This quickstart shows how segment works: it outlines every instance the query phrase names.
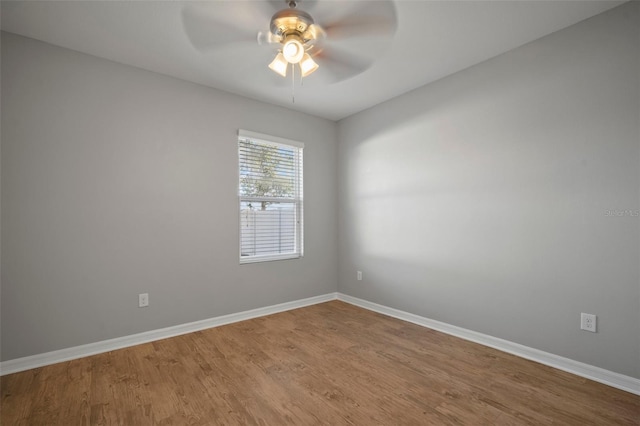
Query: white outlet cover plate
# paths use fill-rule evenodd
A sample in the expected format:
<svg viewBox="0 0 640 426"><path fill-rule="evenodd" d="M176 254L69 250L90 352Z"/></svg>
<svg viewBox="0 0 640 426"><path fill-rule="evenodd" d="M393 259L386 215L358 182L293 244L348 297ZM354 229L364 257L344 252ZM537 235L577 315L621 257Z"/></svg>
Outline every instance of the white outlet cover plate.
<svg viewBox="0 0 640 426"><path fill-rule="evenodd" d="M596 315L584 313L581 313L581 329L584 330L592 332L596 332Z"/></svg>
<svg viewBox="0 0 640 426"><path fill-rule="evenodd" d="M149 304L149 297L148 293L142 293L144 294L139 294L139 307L147 307Z"/></svg>

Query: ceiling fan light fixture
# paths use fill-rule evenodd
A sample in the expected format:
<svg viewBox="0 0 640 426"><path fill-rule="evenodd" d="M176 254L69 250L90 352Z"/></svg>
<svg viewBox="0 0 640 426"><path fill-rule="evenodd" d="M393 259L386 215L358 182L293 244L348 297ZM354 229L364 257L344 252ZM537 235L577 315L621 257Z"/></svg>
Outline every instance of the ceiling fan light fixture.
<svg viewBox="0 0 640 426"><path fill-rule="evenodd" d="M269 65L269 68L283 77L286 77L288 65L289 64L282 53L279 52L274 59Z"/></svg>
<svg viewBox="0 0 640 426"><path fill-rule="evenodd" d="M283 44L282 53L285 59L290 63L294 64L298 63L302 59L305 52L304 46L300 39L297 35L289 35L285 40Z"/></svg>
<svg viewBox="0 0 640 426"><path fill-rule="evenodd" d="M311 57L307 52L303 56L302 60L300 62L301 73L302 77L305 77L311 74L316 70L317 70L319 66L318 65Z"/></svg>

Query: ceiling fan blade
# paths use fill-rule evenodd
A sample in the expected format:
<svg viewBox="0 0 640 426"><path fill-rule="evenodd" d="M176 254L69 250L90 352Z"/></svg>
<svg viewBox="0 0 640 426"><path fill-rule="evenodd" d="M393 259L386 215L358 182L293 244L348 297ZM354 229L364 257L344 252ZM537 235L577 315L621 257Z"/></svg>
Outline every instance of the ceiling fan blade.
<svg viewBox="0 0 640 426"><path fill-rule="evenodd" d="M333 46L319 51L313 57L319 66L318 70L306 79L311 84L330 84L339 82L355 76L365 71L372 66L374 60Z"/></svg>
<svg viewBox="0 0 640 426"><path fill-rule="evenodd" d="M349 15L326 22L321 22L325 31L330 39L335 40L356 37L370 37L368 36L385 37L391 36L396 33L397 25L397 17L394 4L386 1L377 1L373 2L359 2Z"/></svg>
<svg viewBox="0 0 640 426"><path fill-rule="evenodd" d="M185 33L195 48L202 52L208 52L220 48L239 43L257 43L258 31L262 29L264 33L268 33L268 24L273 8L269 2L258 1L210 2L186 2L182 9L182 20Z"/></svg>

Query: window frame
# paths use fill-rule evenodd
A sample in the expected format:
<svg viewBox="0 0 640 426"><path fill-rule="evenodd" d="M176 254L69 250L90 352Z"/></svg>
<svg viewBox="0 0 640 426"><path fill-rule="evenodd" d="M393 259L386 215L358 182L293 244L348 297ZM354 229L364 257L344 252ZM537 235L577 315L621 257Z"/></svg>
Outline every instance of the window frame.
<svg viewBox="0 0 640 426"><path fill-rule="evenodd" d="M282 260L296 259L304 257L304 217L303 212L304 154L304 143L279 137L246 130L238 129L236 150L238 157L237 185L238 205L238 237L239 245L238 249L239 263L245 264ZM296 163L294 167L295 175L294 183L295 189L294 198L281 197L242 196L241 191L241 139L248 139L255 143L266 145L277 146L295 150ZM273 203L294 203L295 219L295 251L283 254L275 253L246 256L242 256L242 223L241 218L243 202L260 202L265 201Z"/></svg>

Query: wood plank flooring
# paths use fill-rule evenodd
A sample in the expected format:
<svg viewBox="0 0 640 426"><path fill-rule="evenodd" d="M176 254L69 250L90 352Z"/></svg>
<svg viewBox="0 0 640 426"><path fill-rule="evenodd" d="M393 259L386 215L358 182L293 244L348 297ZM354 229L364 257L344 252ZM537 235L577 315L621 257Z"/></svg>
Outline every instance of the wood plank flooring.
<svg viewBox="0 0 640 426"><path fill-rule="evenodd" d="M5 376L1 380L1 425L8 425L349 425L640 425L640 397L492 349L337 301L317 305Z"/></svg>

